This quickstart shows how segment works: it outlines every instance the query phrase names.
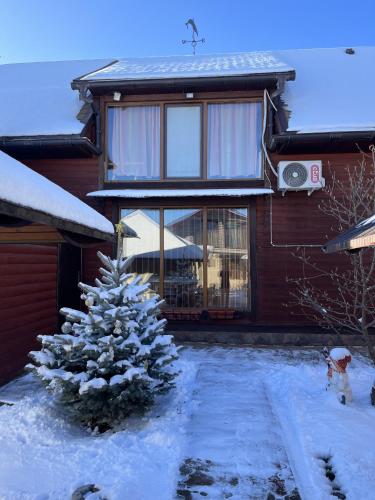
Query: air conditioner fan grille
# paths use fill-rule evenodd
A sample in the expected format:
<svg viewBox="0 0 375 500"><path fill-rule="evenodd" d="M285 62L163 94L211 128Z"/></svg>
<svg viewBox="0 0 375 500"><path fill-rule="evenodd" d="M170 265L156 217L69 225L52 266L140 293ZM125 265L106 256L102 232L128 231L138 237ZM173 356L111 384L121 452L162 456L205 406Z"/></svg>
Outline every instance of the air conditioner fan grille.
<svg viewBox="0 0 375 500"><path fill-rule="evenodd" d="M308 176L308 172L305 166L300 163L295 162L287 165L283 171L282 176L283 174L283 179L286 184L291 187L295 187L295 188L303 186L307 180Z"/></svg>

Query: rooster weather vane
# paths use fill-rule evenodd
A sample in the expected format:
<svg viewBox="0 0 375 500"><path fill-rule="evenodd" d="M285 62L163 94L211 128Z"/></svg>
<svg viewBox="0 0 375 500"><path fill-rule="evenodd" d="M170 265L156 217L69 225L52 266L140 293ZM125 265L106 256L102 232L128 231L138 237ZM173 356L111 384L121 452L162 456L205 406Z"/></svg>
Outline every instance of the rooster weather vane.
<svg viewBox="0 0 375 500"><path fill-rule="evenodd" d="M195 20L190 18L185 24L188 30L190 24L190 26L192 30L192 39L190 40L182 40L182 44L186 44L187 43L191 44L191 45L193 49L193 55L195 55L196 51L196 47L198 43L205 43L205 39L204 38L198 39L198 31L195 22L193 21Z"/></svg>

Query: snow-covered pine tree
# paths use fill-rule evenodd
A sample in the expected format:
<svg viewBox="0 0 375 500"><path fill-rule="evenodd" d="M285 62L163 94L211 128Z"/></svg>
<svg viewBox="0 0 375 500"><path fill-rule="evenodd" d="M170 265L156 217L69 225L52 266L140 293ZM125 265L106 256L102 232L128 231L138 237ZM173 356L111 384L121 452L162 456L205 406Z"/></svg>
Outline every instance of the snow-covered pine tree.
<svg viewBox="0 0 375 500"><path fill-rule="evenodd" d="M164 334L165 320L157 317L162 301L158 295L146 296L149 284L141 283L141 277L125 273L132 258L113 260L98 252L98 256L104 267L100 268L101 279L96 279L95 286L79 283L88 311L87 313L63 307L60 312L67 318L62 327L62 334L38 336L42 346L41 351L31 351L30 356L33 362L26 367L37 374L51 391L59 396L60 401L65 404L68 412L83 423L93 428L105 429L134 412L142 412L153 403L155 395L170 390L177 373L171 364L178 357L172 336Z"/></svg>

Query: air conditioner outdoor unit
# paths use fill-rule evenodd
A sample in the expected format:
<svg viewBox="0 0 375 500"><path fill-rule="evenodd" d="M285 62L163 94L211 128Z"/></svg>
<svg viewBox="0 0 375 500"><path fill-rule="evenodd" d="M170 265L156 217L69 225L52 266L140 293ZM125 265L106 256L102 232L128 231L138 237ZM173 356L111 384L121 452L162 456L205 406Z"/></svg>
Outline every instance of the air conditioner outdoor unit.
<svg viewBox="0 0 375 500"><path fill-rule="evenodd" d="M322 176L322 162L318 160L316 161L280 161L278 165L278 189L283 191L283 196L286 191L297 191L304 190L308 191L308 196L314 191L323 188L325 185L325 180Z"/></svg>

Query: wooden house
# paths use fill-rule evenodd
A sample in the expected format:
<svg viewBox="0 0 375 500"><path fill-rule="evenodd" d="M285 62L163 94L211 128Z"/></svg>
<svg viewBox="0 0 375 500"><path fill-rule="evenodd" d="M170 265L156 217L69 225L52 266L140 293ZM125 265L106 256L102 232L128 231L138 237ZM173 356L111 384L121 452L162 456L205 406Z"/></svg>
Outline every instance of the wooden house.
<svg viewBox="0 0 375 500"><path fill-rule="evenodd" d="M374 46L353 48L315 49L218 55L205 55L0 65L0 94L6 105L0 112L0 149L90 204L114 223L123 221L138 237L124 238L124 253L134 254L133 271L142 274L167 301L163 313L169 320L169 327L179 339L266 343L312 343L321 341L321 334L301 316L292 314L285 306L289 299L290 286L285 278L299 275L299 263L292 254L298 247L305 247L315 259L327 266L337 261L337 256L325 255L320 247L332 235L331 222L319 209L319 202L324 198L323 181L330 182L330 175L345 176L345 167L356 164L360 158L359 149L366 150L375 141L375 112L372 96ZM83 281L92 282L97 272L96 248L112 253L116 250L111 243L95 248L83 248L80 269ZM31 242L45 244L50 236L32 233ZM5 240L7 244L18 244L18 235L14 234ZM44 267L35 265L39 275L43 275Z"/></svg>

